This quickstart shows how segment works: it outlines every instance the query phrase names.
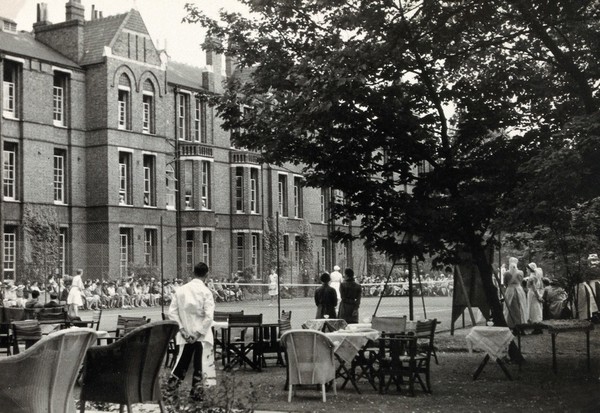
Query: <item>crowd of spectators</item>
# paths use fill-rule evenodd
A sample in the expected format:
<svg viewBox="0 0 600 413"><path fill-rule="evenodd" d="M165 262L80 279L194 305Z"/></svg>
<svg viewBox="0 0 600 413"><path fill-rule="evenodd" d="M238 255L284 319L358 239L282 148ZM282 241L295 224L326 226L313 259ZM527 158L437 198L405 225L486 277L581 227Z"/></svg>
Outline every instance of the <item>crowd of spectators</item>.
<svg viewBox="0 0 600 413"><path fill-rule="evenodd" d="M387 277L373 276L366 276L362 278L361 283L363 290L363 296L379 296L383 293L384 296L407 296L409 291L408 280L405 275L399 275L391 274L387 287L385 283ZM453 291L453 278L443 273L435 275L425 274L420 277L416 276L413 279L413 295L436 296L451 296Z"/></svg>
<svg viewBox="0 0 600 413"><path fill-rule="evenodd" d="M139 278L130 277L120 280L102 281L98 279L84 281L84 287L81 292L83 305L83 309L122 308L147 307L170 303L171 296L175 288L182 284L182 280L177 279L165 281L161 288L160 281L153 278L146 280ZM7 307L17 307L62 305L66 302L72 277L67 275L59 278L51 277L46 284L40 285L37 281L31 282L27 281L22 284L16 284L11 280L6 280L2 289L2 304Z"/></svg>
<svg viewBox="0 0 600 413"><path fill-rule="evenodd" d="M105 308L122 308L149 307L170 304L172 294L177 287L183 284L183 280L178 279L165 281L161 288L160 280L153 278L146 280L141 278L129 277L124 279L103 281L96 279L84 281L84 287L81 292L84 311ZM46 284L40 285L37 281L31 282L27 281L21 284L16 284L11 280L6 279L1 292L2 298L1 304L7 307L42 307L48 304L63 305L67 300L72 277L66 275L62 277L51 277ZM235 276L229 283L211 279L207 283L217 302L240 301L245 297L243 291L239 284L239 277Z"/></svg>

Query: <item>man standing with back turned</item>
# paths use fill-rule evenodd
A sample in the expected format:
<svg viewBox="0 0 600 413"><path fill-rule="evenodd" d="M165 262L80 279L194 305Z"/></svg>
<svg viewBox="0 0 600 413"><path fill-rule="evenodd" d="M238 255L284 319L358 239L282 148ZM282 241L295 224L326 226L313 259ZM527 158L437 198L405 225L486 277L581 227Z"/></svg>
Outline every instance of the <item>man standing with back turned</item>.
<svg viewBox="0 0 600 413"><path fill-rule="evenodd" d="M192 383L192 397L202 397L197 392L198 386L202 381L203 342L213 345L213 337L211 327L213 321L215 305L213 295L205 284L208 273L208 267L205 263L201 262L194 267L193 279L186 284L176 289L169 310L169 319L179 322L180 330L176 337L177 345L183 345L183 349L180 353L169 381L170 386L178 386L185 377L189 365L193 357L194 363L194 369Z"/></svg>

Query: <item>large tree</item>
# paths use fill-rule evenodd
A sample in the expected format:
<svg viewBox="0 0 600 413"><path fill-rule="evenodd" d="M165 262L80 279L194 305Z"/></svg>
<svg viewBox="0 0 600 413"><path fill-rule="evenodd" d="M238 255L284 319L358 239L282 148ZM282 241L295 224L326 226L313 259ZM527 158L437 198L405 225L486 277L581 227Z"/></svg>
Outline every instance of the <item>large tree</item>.
<svg viewBox="0 0 600 413"><path fill-rule="evenodd" d="M360 234L370 248L403 258L432 254L446 262L470 259L478 268L495 324L505 324L493 279L489 250L493 245L495 223L500 211L515 204L512 191L521 183L520 165L550 147L560 147L563 141L555 136L574 116L595 114L597 102L591 87L597 79L585 72L596 69L596 3L583 1L387 0L242 0L254 14L250 17L224 12L218 22L189 5L187 21L202 23L211 39L204 47L236 57L240 76L230 78L216 104L237 145L261 152L265 162L280 164L290 161L303 167L308 185L340 189L345 195L343 202L336 203L332 213L347 220L360 219Z"/></svg>

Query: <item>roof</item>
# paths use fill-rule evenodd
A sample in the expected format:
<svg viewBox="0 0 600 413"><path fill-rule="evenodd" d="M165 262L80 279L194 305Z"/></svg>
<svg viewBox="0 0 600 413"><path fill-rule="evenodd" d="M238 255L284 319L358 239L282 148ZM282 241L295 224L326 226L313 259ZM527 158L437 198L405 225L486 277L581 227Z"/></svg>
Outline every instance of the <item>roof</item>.
<svg viewBox="0 0 600 413"><path fill-rule="evenodd" d="M170 83L175 84L189 88L198 90L199 89L206 89L202 87L202 74L206 69L186 64L173 61L169 61L167 67L167 81Z"/></svg>
<svg viewBox="0 0 600 413"><path fill-rule="evenodd" d="M11 55L19 57L28 57L63 66L75 68L79 68L79 65L51 48L36 40L31 33L22 31L17 33L0 31L0 50Z"/></svg>
<svg viewBox="0 0 600 413"><path fill-rule="evenodd" d="M105 46L110 46L113 40L126 20L130 12L89 21L86 21L84 27L84 44L83 57L81 63L83 65L97 63L103 60Z"/></svg>

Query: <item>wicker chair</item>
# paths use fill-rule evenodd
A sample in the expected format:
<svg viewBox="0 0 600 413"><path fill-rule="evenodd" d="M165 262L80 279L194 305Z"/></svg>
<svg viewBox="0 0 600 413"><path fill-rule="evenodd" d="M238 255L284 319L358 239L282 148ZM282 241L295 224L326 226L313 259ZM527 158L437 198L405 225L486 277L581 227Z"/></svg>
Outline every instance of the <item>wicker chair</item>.
<svg viewBox="0 0 600 413"><path fill-rule="evenodd" d="M90 348L85 359L80 398L81 405L80 412L85 412L85 401L94 401L120 404L120 412L126 404L130 413L132 412L131 405L136 403L151 402L158 402L161 412L165 412L159 385L159 374L162 362L167 350L168 344L179 329L178 322L167 320L148 323L136 328L119 340L112 344Z"/></svg>
<svg viewBox="0 0 600 413"><path fill-rule="evenodd" d="M96 337L95 331L87 329L63 330L48 336L20 354L0 359L0 380L3 384L0 388L0 413L72 413L76 411L72 393L77 374L87 350Z"/></svg>
<svg viewBox="0 0 600 413"><path fill-rule="evenodd" d="M289 330L281 335L281 341L286 349L288 364L288 402L291 402L294 392L293 385L311 385L320 384L322 392L322 401L326 402L326 384L333 380L333 389L334 395L337 394L335 382L335 378L334 345L324 333L312 330Z"/></svg>

